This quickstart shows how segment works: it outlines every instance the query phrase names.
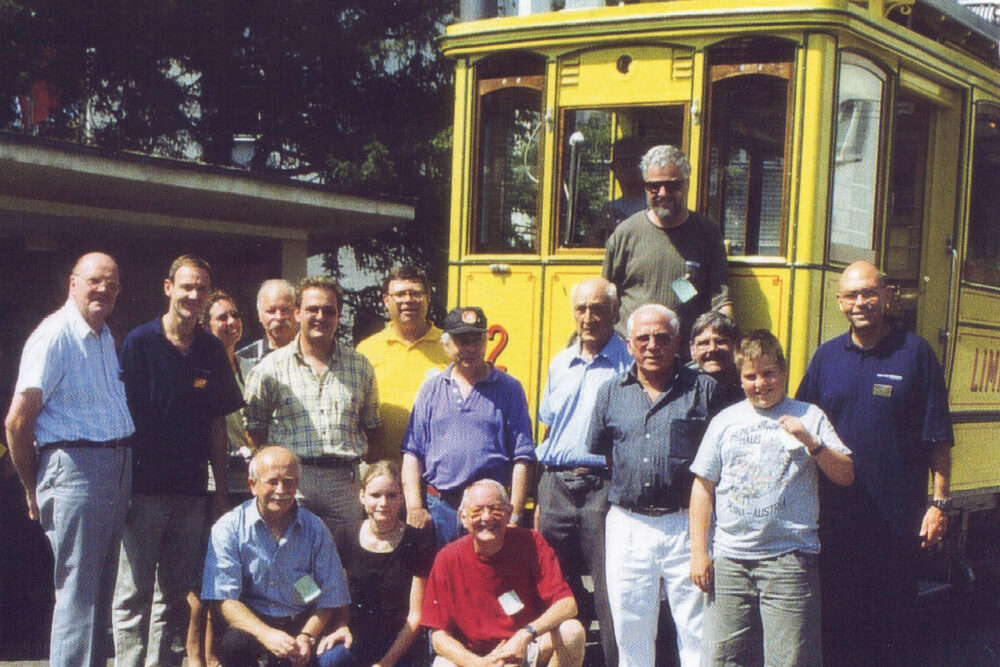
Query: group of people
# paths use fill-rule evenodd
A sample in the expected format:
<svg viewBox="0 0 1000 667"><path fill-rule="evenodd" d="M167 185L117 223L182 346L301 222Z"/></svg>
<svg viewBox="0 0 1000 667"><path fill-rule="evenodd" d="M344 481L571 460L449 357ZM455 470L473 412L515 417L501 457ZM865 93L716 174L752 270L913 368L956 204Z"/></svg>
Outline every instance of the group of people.
<svg viewBox="0 0 1000 667"><path fill-rule="evenodd" d="M69 279L69 299L29 337L6 424L10 455L24 487L31 517L40 520L55 554L56 599L49 656L52 665L102 665L102 637L110 614L118 665L178 664L177 641L186 641L189 664L385 665L419 665L428 658L426 628L436 665L582 665L586 635L578 618L598 620L605 665L655 666L662 602L675 625L679 664L906 664L919 550L939 543L947 527L951 433L943 376L930 345L887 317L892 291L874 265L858 261L843 272L837 299L851 329L818 349L794 399L786 397L787 365L778 339L764 330L742 337L732 320L721 235L713 223L686 208L691 164L678 148L657 145L639 162L648 205L618 225L608 242L602 277L582 281L569 294L576 336L551 362L537 417L545 432L537 448L521 382L486 361L487 317L478 306L454 308L439 329L428 320L429 283L419 267L397 266L381 284L389 323L354 349L336 339L344 293L332 278L265 281L256 307L266 337L237 350L243 324L234 298L211 288L211 266L196 255L178 257L164 279L167 312L128 334L118 353L105 321L121 289L117 265L107 254L81 256ZM928 470L933 477L933 500L927 505Z"/></svg>

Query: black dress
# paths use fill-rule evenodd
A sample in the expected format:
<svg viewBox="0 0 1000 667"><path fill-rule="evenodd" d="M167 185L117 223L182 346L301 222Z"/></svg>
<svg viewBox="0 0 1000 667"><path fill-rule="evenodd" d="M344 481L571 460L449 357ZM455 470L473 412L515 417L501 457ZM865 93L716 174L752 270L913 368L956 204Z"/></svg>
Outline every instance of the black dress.
<svg viewBox="0 0 1000 667"><path fill-rule="evenodd" d="M434 537L432 531L419 530L406 524L401 541L391 553L377 553L368 551L361 546L359 537L362 523L338 525L335 537L339 554L347 576L352 603L349 626L353 637L351 652L370 664L382 657L395 640L408 615L412 577L428 577L434 555Z"/></svg>

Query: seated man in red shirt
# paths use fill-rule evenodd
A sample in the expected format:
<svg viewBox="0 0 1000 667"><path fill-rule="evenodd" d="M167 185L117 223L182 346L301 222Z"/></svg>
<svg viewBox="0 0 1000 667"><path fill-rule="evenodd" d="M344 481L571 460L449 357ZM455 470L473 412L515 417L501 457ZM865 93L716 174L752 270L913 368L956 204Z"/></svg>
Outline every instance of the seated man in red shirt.
<svg viewBox="0 0 1000 667"><path fill-rule="evenodd" d="M459 511L462 522L469 534L443 548L436 557L428 581L423 604L421 623L432 630L431 639L437 657L432 667L469 666L548 665L563 667L581 667L584 658L585 631L576 617L576 602L562 575L554 552L537 531L509 526L512 507L504 487L494 480L483 479L465 489Z"/></svg>

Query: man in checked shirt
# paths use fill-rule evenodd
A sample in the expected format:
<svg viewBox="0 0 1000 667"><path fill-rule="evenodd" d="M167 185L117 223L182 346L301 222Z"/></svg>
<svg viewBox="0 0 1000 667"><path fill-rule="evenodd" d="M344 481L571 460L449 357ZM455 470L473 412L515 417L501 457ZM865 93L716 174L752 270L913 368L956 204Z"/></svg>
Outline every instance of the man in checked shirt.
<svg viewBox="0 0 1000 667"><path fill-rule="evenodd" d="M360 519L358 465L378 427L378 395L373 367L364 357L335 339L343 302L343 291L333 279L323 276L302 279L296 291L296 318L301 329L293 343L276 350L260 361L247 378L245 390L247 429L255 448L267 445L282 445L300 456L302 473L299 487L304 505L322 519L333 532L337 524Z"/></svg>

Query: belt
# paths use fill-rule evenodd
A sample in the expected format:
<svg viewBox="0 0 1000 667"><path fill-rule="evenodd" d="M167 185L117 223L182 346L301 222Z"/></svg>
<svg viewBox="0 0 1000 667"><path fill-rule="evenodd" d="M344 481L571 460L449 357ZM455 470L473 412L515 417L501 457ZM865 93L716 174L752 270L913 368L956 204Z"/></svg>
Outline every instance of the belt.
<svg viewBox="0 0 1000 667"><path fill-rule="evenodd" d="M544 471L556 473L561 472L568 472L579 476L588 475L592 475L606 478L610 476L608 469L604 467L586 466L571 466L543 465Z"/></svg>
<svg viewBox="0 0 1000 667"><path fill-rule="evenodd" d="M684 508L664 508L644 506L634 506L632 507L621 507L626 511L653 518L660 517L670 514L676 513L682 510Z"/></svg>
<svg viewBox="0 0 1000 667"><path fill-rule="evenodd" d="M426 486L426 490L429 495L436 497L452 507L456 509L459 507L464 489L461 488L449 490L440 490L428 484Z"/></svg>
<svg viewBox="0 0 1000 667"><path fill-rule="evenodd" d="M344 468L352 468L359 463L359 459L355 458L350 459L329 455L324 456L312 457L300 457L300 463L304 465L311 465L316 467L329 469Z"/></svg>
<svg viewBox="0 0 1000 667"><path fill-rule="evenodd" d="M57 441L41 445L40 449L56 448L65 449L77 448L100 449L115 449L128 447L131 439L125 438L123 439L114 439L106 441L74 440L70 441Z"/></svg>

